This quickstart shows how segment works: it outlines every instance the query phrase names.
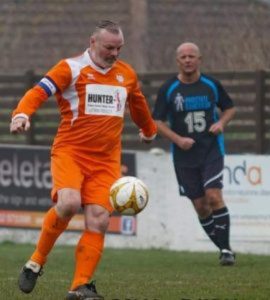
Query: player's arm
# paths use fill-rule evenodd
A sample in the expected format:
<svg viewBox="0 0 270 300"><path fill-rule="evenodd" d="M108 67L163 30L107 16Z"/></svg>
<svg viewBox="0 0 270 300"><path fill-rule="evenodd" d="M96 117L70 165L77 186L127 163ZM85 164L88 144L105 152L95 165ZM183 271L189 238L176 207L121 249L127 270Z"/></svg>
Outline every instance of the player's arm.
<svg viewBox="0 0 270 300"><path fill-rule="evenodd" d="M219 81L216 82L218 93L218 100L217 104L221 111L221 115L219 120L215 123L210 126L209 131L210 132L216 135L224 132L224 130L227 124L231 121L235 114L236 110L235 110L233 102L231 98L225 90Z"/></svg>
<svg viewBox="0 0 270 300"><path fill-rule="evenodd" d="M210 126L209 131L210 132L216 135L220 133L223 133L226 125L231 121L234 116L236 111L234 107L232 107L225 110L221 113L221 116L218 122L215 123Z"/></svg>
<svg viewBox="0 0 270 300"><path fill-rule="evenodd" d="M175 132L169 127L165 121L157 120L155 121L157 125L158 131L161 135L167 138L172 142L178 146L180 148L184 150L188 150L192 147L195 142L192 138L186 137L184 137L180 135Z"/></svg>
<svg viewBox="0 0 270 300"><path fill-rule="evenodd" d="M135 124L140 128L139 135L142 142L150 143L156 136L157 132L157 127L151 115L148 104L147 103L145 98L140 90L138 83L137 85L130 96L129 101L129 108L131 117Z"/></svg>
<svg viewBox="0 0 270 300"><path fill-rule="evenodd" d="M26 93L22 98L19 103L16 109L13 111L10 126L10 132L13 133L18 133L26 131L30 128L30 117L38 108L48 97L46 93L41 87L37 85L33 88L26 92Z"/></svg>
<svg viewBox="0 0 270 300"><path fill-rule="evenodd" d="M10 126L10 133L18 133L26 131L30 128L30 117L50 96L54 94L59 90L63 90L69 84L71 79L70 70L69 66L67 65L65 61L62 61L58 64L47 73L45 77L41 79L39 83L34 87L26 92L26 93L19 102L17 108L12 112L12 116Z"/></svg>

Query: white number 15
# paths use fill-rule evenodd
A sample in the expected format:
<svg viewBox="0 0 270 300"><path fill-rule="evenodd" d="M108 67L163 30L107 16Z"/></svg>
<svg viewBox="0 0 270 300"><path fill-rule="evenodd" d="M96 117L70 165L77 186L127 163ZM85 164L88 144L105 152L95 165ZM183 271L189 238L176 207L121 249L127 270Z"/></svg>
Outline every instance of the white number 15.
<svg viewBox="0 0 270 300"><path fill-rule="evenodd" d="M185 118L184 120L187 125L189 134L190 133L197 132L202 132L204 131L206 127L205 112L206 111L197 111L193 112L189 112Z"/></svg>

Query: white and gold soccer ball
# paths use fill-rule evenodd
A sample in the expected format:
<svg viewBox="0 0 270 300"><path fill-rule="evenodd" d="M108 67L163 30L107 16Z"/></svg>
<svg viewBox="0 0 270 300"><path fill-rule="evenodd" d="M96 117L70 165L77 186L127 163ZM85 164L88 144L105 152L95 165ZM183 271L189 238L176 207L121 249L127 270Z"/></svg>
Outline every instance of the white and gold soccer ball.
<svg viewBox="0 0 270 300"><path fill-rule="evenodd" d="M149 196L148 189L144 182L136 177L132 176L125 176L120 178L111 186L110 193L110 200L111 204L116 211L124 215L135 215L142 211L146 206L149 200Z"/></svg>

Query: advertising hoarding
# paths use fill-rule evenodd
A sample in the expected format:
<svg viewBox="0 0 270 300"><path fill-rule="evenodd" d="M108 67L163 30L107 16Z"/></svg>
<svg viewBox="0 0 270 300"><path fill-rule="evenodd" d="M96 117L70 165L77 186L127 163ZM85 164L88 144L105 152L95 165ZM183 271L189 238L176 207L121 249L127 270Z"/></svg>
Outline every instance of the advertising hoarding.
<svg viewBox="0 0 270 300"><path fill-rule="evenodd" d="M49 147L35 146L0 145L0 227L27 228L35 229L40 228L45 212L51 207L52 203L50 196L52 184L50 170L50 151ZM132 235L136 233L136 218L131 216L122 216L114 213L111 217L108 233L123 234ZM122 175L136 176L136 161L135 153L131 152L124 152L122 155ZM77 214L71 221L67 230L82 230L84 226L83 214Z"/></svg>

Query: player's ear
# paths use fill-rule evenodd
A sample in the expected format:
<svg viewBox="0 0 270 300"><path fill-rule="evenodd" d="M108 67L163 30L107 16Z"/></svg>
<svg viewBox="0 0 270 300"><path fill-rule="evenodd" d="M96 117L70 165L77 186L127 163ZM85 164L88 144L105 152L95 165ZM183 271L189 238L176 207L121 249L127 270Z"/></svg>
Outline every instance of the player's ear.
<svg viewBox="0 0 270 300"><path fill-rule="evenodd" d="M90 46L94 44L95 42L95 37L93 34L90 38Z"/></svg>
<svg viewBox="0 0 270 300"><path fill-rule="evenodd" d="M180 61L178 56L176 56L176 62L179 67L180 65Z"/></svg>

